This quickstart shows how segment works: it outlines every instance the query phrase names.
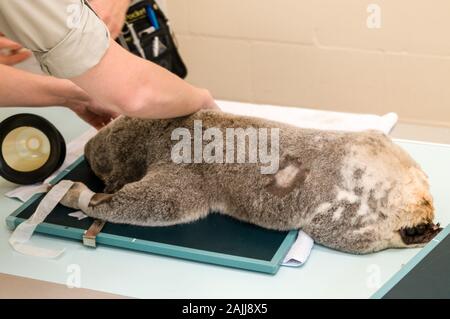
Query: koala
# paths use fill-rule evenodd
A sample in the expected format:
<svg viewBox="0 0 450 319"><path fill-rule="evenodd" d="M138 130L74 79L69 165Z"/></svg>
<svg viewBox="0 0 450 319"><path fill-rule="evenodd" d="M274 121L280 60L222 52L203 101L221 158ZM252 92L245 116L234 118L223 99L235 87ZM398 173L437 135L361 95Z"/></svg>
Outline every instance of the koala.
<svg viewBox="0 0 450 319"><path fill-rule="evenodd" d="M301 229L321 245L349 253L364 254L391 248L424 246L443 228L433 223L434 209L427 176L410 156L384 134L376 131L348 132L304 129L263 119L229 114L211 110L203 110L189 116L165 120L150 120L120 117L97 133L85 146L85 156L92 170L105 184L104 193L98 193L93 196L85 212L88 216L110 222L146 226L165 226L193 222L213 212L225 214L242 221L270 229L283 231ZM261 172L266 165L258 161L197 161L186 162L174 161L174 132L181 128L193 138L196 133L194 127L201 120L202 132L206 132L210 127L225 133L229 129L278 130L278 140L269 143L278 153L278 169L267 174ZM63 199L62 204L78 210L78 198L87 187L81 183L75 183ZM220 158L230 159L224 150L217 148L214 153ZM248 144L246 139L232 143L237 149ZM207 140L202 140L199 145L207 148ZM188 149L184 155L190 156L195 152Z"/></svg>

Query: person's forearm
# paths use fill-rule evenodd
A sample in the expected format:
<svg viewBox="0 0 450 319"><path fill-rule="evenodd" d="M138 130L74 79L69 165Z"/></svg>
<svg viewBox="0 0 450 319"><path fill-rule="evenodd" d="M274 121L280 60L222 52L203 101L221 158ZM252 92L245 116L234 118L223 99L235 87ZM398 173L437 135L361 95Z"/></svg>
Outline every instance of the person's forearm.
<svg viewBox="0 0 450 319"><path fill-rule="evenodd" d="M97 98L103 105L123 114L134 117L159 119L183 116L193 113L203 108L214 107L214 102L208 91L194 87L163 68L149 61L137 57L122 48L112 40L109 49L99 64L79 77L70 79L90 95Z"/></svg>
<svg viewBox="0 0 450 319"><path fill-rule="evenodd" d="M0 65L0 106L46 106L65 105L67 98L69 86L73 84L66 80L62 80L51 77L34 74L17 69L4 65Z"/></svg>

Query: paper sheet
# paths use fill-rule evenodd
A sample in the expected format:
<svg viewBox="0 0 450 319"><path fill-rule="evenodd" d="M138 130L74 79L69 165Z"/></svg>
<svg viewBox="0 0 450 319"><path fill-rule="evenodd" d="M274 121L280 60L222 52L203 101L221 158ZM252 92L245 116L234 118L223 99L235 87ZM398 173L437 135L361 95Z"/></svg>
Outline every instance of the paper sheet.
<svg viewBox="0 0 450 319"><path fill-rule="evenodd" d="M77 212L69 213L68 216L75 218L79 219L77 220L82 220L89 217L86 215L82 212L82 211L75 211Z"/></svg>
<svg viewBox="0 0 450 319"><path fill-rule="evenodd" d="M312 247L313 249L314 242L311 237L307 235L307 234L300 230L297 238L285 258L282 264L283 266L294 267L298 267L304 264L307 260L310 254Z"/></svg>

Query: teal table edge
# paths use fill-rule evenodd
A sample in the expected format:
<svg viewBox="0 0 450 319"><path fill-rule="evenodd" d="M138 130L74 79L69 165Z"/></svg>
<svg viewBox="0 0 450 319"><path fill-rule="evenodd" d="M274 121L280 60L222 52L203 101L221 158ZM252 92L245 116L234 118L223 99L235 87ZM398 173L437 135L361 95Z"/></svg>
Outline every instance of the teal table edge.
<svg viewBox="0 0 450 319"><path fill-rule="evenodd" d="M266 261L250 258L212 252L149 241L135 239L127 237L103 233L99 234L96 239L97 243L117 247L157 254L167 256L197 261L224 266L244 269L271 274L275 274L280 267L283 260L296 239L298 234L298 230L292 230L287 234L279 248L270 261ZM84 230L70 227L45 223L43 223L37 226L36 231L41 233L82 241ZM6 219L6 223L9 229L14 230L21 223L26 220L16 217L43 194L36 194L22 205L10 215ZM51 181L50 184L54 185L64 178L69 172L84 160L84 156L81 156Z"/></svg>
<svg viewBox="0 0 450 319"><path fill-rule="evenodd" d="M405 265L386 282L375 294L371 296L371 299L380 299L384 296L407 274L422 260L447 236L450 232L450 224L445 229L440 232L436 237L423 248Z"/></svg>

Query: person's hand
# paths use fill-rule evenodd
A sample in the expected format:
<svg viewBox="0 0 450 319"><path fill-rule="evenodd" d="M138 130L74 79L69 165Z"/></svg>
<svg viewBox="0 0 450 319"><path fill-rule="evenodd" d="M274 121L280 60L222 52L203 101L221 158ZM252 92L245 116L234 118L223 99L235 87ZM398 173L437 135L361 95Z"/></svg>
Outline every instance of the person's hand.
<svg viewBox="0 0 450 319"><path fill-rule="evenodd" d="M199 89L202 90L205 97L205 101L202 108L205 109L221 111L221 110L217 104L216 103L213 97L209 91L205 89Z"/></svg>
<svg viewBox="0 0 450 319"><path fill-rule="evenodd" d="M31 52L25 49L19 44L7 38L0 32L0 64L10 65L14 65L19 63L27 59L31 56Z"/></svg>
<svg viewBox="0 0 450 319"><path fill-rule="evenodd" d="M125 22L125 16L130 4L130 0L91 0L89 3L94 10L104 22L107 26L110 32L112 38L115 39L119 36Z"/></svg>
<svg viewBox="0 0 450 319"><path fill-rule="evenodd" d="M119 114L115 112L105 109L101 104L97 102L93 99L83 90L69 81L60 80L66 82L63 84L67 86L67 88L65 91L63 105L67 107L77 114L79 117L97 129L100 129L105 126L115 118L119 116Z"/></svg>

